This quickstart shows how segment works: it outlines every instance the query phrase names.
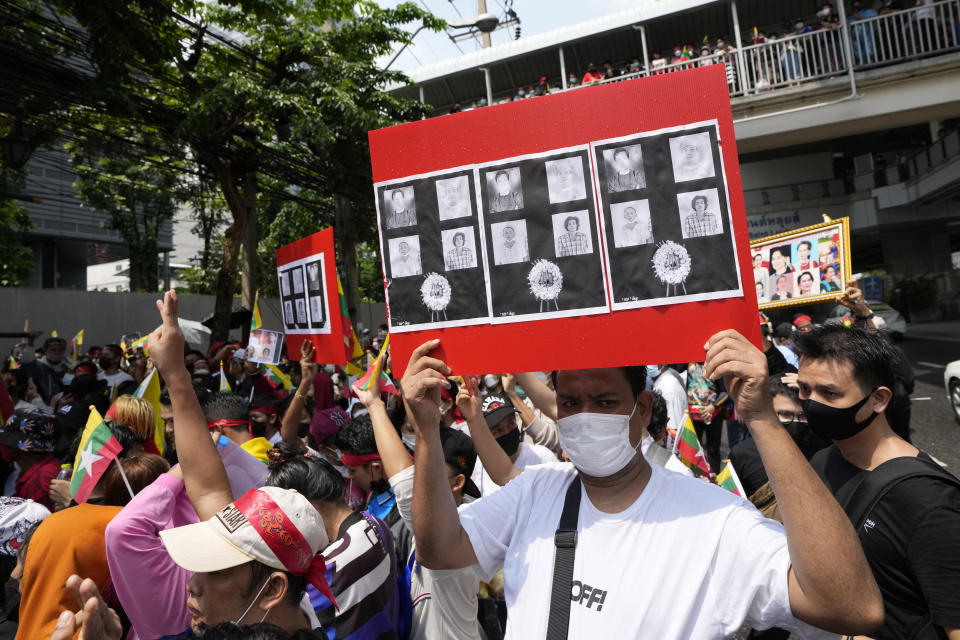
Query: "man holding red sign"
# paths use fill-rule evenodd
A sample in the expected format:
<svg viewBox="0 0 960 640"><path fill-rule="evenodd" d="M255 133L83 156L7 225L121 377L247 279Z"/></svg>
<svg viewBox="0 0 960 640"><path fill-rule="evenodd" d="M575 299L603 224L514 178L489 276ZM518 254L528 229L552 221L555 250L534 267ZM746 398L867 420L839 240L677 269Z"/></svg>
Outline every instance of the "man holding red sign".
<svg viewBox="0 0 960 640"><path fill-rule="evenodd" d="M430 355L440 341L428 341L414 351L402 382L405 403L417 433L413 523L422 565L438 570L473 566L483 580L503 567L509 618L506 637L559 639L568 637L727 638L746 620L759 629L775 626L799 632L806 638L830 636L820 628L837 633L868 633L883 623L881 598L856 537L844 515L778 421L769 396L765 355L737 332L725 331L712 336L706 346L706 376L724 379L738 413L751 430L782 511L785 528L766 519L735 496L647 463L637 451L653 407L642 366L557 372L557 410L560 442L572 462L541 465L527 470L491 496L457 509L451 498L438 430L440 389L448 385L449 366Z"/></svg>

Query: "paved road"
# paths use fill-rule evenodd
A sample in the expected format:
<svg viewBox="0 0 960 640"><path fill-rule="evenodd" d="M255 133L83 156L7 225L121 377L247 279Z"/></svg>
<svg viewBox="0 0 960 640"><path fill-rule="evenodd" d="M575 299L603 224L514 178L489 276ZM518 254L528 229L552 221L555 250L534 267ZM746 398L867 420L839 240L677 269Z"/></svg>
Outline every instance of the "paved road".
<svg viewBox="0 0 960 640"><path fill-rule="evenodd" d="M944 368L947 363L960 359L960 321L910 324L905 338L901 345L913 365L916 378L916 385L913 395L911 425L914 443L944 463L952 473L960 475L960 425L955 420L946 397L943 381Z"/></svg>

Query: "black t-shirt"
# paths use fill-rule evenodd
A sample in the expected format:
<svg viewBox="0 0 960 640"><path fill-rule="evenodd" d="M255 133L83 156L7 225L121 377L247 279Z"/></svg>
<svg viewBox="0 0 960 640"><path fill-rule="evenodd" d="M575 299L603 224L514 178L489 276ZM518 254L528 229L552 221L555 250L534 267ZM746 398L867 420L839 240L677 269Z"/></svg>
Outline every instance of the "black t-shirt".
<svg viewBox="0 0 960 640"><path fill-rule="evenodd" d="M885 611L885 626L869 635L878 640L902 640L914 638L948 638L942 628L960 628L960 488L932 477L916 477L901 482L893 487L869 513L863 527L858 532L866 556L882 594ZM847 482L854 482L867 472L852 465L843 458L835 444L815 455L810 463L835 496ZM928 615L932 618L934 632L915 636L924 625ZM920 456L929 460L929 456L921 451Z"/></svg>
<svg viewBox="0 0 960 640"><path fill-rule="evenodd" d="M743 485L747 498L769 480L754 439L749 434L731 449L729 456L732 465ZM818 451L831 444L813 433L806 424L792 423L786 428L803 454L808 460Z"/></svg>

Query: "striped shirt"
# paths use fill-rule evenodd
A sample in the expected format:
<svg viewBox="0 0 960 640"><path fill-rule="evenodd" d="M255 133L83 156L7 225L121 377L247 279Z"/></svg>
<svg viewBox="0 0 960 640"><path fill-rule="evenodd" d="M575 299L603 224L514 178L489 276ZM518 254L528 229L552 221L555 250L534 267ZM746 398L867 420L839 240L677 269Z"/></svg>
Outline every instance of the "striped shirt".
<svg viewBox="0 0 960 640"><path fill-rule="evenodd" d="M588 237L582 232L575 232L572 238L567 234L559 236L558 240L560 257L584 254L589 252Z"/></svg>
<svg viewBox="0 0 960 640"><path fill-rule="evenodd" d="M501 212L520 209L523 205L522 196L516 192L511 192L505 195L496 194L491 200L490 208L491 212Z"/></svg>
<svg viewBox="0 0 960 640"><path fill-rule="evenodd" d="M445 261L447 270L452 270L470 268L473 266L473 260L472 251L467 248L456 248L447 252Z"/></svg>
<svg viewBox="0 0 960 640"><path fill-rule="evenodd" d="M630 170L625 174L617 173L610 177L607 182L608 188L608 192L613 193L643 188L646 184L642 172L635 170Z"/></svg>
<svg viewBox="0 0 960 640"><path fill-rule="evenodd" d="M308 585L307 590L320 622L327 633L328 640L352 639L374 640L397 640L396 626L398 621L399 601L396 561L393 538L389 528L381 521L368 514L352 513L341 526L339 538L324 550L326 565L325 575L340 611L312 586Z"/></svg>
<svg viewBox="0 0 960 640"><path fill-rule="evenodd" d="M684 220L684 229L683 236L686 238L707 236L721 233L716 217L712 212L704 212L701 217L696 214L688 215Z"/></svg>

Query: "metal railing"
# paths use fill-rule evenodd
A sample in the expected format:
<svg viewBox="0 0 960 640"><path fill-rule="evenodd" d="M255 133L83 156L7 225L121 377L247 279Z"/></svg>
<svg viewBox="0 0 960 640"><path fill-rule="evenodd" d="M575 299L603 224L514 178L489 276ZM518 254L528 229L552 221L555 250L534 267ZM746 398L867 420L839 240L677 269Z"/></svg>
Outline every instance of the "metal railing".
<svg viewBox="0 0 960 640"><path fill-rule="evenodd" d="M894 64L960 49L960 0L942 0L925 5L862 19L850 18L847 32L842 25L826 26L817 30L788 36L691 60L669 63L662 59L652 60L648 69L591 83L606 84L715 64L724 64L731 97L758 95L777 89L796 86L847 73L849 66L843 40L849 31L854 70L859 70ZM578 89L587 85L578 85L568 89Z"/></svg>

